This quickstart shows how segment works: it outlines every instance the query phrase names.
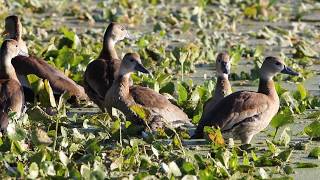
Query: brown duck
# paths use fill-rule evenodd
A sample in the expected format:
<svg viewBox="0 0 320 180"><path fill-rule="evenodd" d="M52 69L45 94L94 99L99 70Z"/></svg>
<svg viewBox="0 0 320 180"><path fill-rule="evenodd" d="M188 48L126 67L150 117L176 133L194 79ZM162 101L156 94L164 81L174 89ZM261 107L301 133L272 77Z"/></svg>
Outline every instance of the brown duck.
<svg viewBox="0 0 320 180"><path fill-rule="evenodd" d="M228 76L230 72L230 58L228 54L226 53L219 53L216 60L216 67L217 81L213 97L212 97L206 102L204 106L204 110L202 116L206 116L207 112L211 111L218 102L226 96L230 94L232 92L230 83L228 77Z"/></svg>
<svg viewBox="0 0 320 180"><path fill-rule="evenodd" d="M282 73L292 75L298 75L298 74L285 65L283 61L276 57L267 57L262 64L260 71L260 79L258 92L248 91L239 91L229 95L216 104L214 108L204 116L202 118L199 123L193 138L198 138L203 137L203 132L204 126L214 126L219 127L224 134L231 133L235 139L240 139L243 144L249 144L251 141L254 135L258 133L267 127L273 117L278 111L280 105L278 96L274 84L273 77L278 73Z"/></svg>
<svg viewBox="0 0 320 180"><path fill-rule="evenodd" d="M0 125L1 125L0 129L5 132L8 125L8 114L10 110L16 113L16 117L20 117L21 113L22 113L24 101L24 97L23 90L15 72L15 70L11 63L12 58L18 55L20 51L18 42L14 40L5 40L1 46L0 63Z"/></svg>
<svg viewBox="0 0 320 180"><path fill-rule="evenodd" d="M166 122L174 127L177 127L181 125L191 125L188 116L180 109L176 106L171 103L166 97L146 87L136 86L130 86L130 76L132 72L139 71L143 73L150 73L143 66L140 59L139 55L134 53L127 53L124 57L121 63L120 69L118 74L113 82L112 86L106 94L105 99L105 105L107 110L110 115L112 114L112 108L116 108L123 112L127 119L132 121L137 124L144 124L144 120L131 110L131 107L135 105L139 106L149 111L150 113L149 119L147 120L152 129L157 128L159 124L162 125L164 124L158 121L162 121L165 120Z"/></svg>
<svg viewBox="0 0 320 180"><path fill-rule="evenodd" d="M51 86L55 93L61 94L66 91L72 96L76 97L79 100L87 100L88 98L84 90L84 88L77 84L69 78L62 72L56 69L50 65L44 60L36 58L37 57L19 55L12 60L12 63L15 69L17 74L25 76L30 74L34 74L40 78L47 79L50 83ZM20 21L18 17L13 15L14 16L8 16L5 21L5 31L6 37L14 39L18 42L19 46L24 53L25 54L27 50L26 46L21 36L22 32L22 26ZM26 97L26 99L34 99L31 97Z"/></svg>
<svg viewBox="0 0 320 180"><path fill-rule="evenodd" d="M129 38L129 35L127 31L122 25L112 22L107 28L104 35L103 46L99 56L97 59L88 64L84 77L84 87L86 92L91 100L96 104L97 104L102 111L105 112L104 105L104 98L106 93L111 86L114 79L115 75L119 69L121 61L119 59L116 51L114 46L118 42L126 38Z"/></svg>

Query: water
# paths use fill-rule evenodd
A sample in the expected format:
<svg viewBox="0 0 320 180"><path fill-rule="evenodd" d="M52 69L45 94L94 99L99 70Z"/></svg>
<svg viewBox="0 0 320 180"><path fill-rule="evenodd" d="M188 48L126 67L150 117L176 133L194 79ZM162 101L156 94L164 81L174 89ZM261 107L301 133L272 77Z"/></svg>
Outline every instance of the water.
<svg viewBox="0 0 320 180"><path fill-rule="evenodd" d="M267 40L261 39L257 39L247 34L249 31L256 32L263 29L265 26L278 27L289 30L293 30L298 22L285 21L277 22L262 22L258 21L244 20L243 22L237 25L237 33L229 32L230 39L235 39L239 38L239 33L241 33L240 38L244 39L247 46L252 47L259 45L264 45L266 48L265 55L279 55L280 51L287 53L293 50L288 46L279 46L275 45L267 46L266 45ZM108 22L97 22L92 25L86 21L82 21L72 17L66 17L62 18L58 15L51 15L51 11L46 13L39 15L32 14L32 16L38 16L38 18L51 17L55 25L53 28L57 29L62 26L66 26L74 28L78 34L84 33L88 30L93 30L100 33L100 37L98 37L97 41L102 41L102 34ZM200 84L205 80L204 76L208 79L215 77L215 73L213 63L196 65L196 73L185 76L193 79L195 83ZM308 141L308 137L297 136L303 129L308 124L313 121L300 116L295 119L295 123L290 125L292 142ZM302 19L301 26L309 26L315 30L320 28L320 11L308 12ZM319 160L307 158L308 153L312 147L320 146L320 142L312 142L311 146L306 152L295 150L290 161L293 162L312 162L320 165ZM310 169L295 169L296 173L293 175L297 179L319 179L320 175L320 168L312 168ZM320 95L319 89L320 75L318 74L313 77L303 82L305 86L312 95ZM82 114L91 114L99 112L99 108L76 108L68 110L70 116L75 113ZM140 32L136 34L141 34L152 31L154 23L152 20L151 24L147 24L140 26L130 27L132 32ZM254 146L264 146L266 145L261 143L265 141L267 135L273 129L269 128L268 129L254 138L253 143ZM244 86L235 86L240 82L232 82L235 91L244 89L249 90L255 90L258 88L251 84ZM248 72L252 66L252 64L243 63L245 59L243 58L239 66L235 69L236 71L243 70ZM290 90L296 90L295 84L289 83L281 82L282 85ZM192 140L185 145L203 144L203 140ZM312 47L317 51L320 52L320 40L318 40L318 44ZM189 39L183 39L186 41L191 40L190 34L182 34L181 37L189 37ZM319 71L319 65L318 65L312 67L311 71ZM297 3L297 1L290 1L293 9L298 7L294 7ZM284 6L289 6L286 1L281 1ZM31 15L26 13L26 18ZM182 6L191 6L185 4ZM179 8L178 4L175 8ZM209 8L215 8L214 6Z"/></svg>

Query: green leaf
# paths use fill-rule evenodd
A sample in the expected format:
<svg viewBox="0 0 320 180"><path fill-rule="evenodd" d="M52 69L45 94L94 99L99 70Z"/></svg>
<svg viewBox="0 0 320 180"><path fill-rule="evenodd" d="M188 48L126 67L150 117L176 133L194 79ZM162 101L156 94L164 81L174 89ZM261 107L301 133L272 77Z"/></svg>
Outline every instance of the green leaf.
<svg viewBox="0 0 320 180"><path fill-rule="evenodd" d="M250 162L248 154L245 150L243 153L243 165L250 165Z"/></svg>
<svg viewBox="0 0 320 180"><path fill-rule="evenodd" d="M285 150L279 153L280 154L276 157L279 159L283 162L288 162L292 154L293 150L292 149L288 149L286 150Z"/></svg>
<svg viewBox="0 0 320 180"><path fill-rule="evenodd" d="M65 27L61 28L61 30L64 34L65 38L70 39L68 40L72 41L72 48L75 49L79 47L80 47L81 43L79 38L78 37L75 32L69 30Z"/></svg>
<svg viewBox="0 0 320 180"><path fill-rule="evenodd" d="M59 151L59 158L62 163L66 168L70 160L69 159L65 154L63 151Z"/></svg>
<svg viewBox="0 0 320 180"><path fill-rule="evenodd" d="M279 128L284 126L288 124L290 124L294 122L294 118L291 112L287 111L281 111L275 115L270 123L270 125L274 128Z"/></svg>
<svg viewBox="0 0 320 180"><path fill-rule="evenodd" d="M17 164L17 170L19 173L20 177L24 177L24 167L23 163L19 162Z"/></svg>
<svg viewBox="0 0 320 180"><path fill-rule="evenodd" d="M38 106L33 106L35 107L28 108L27 113L29 117L30 120L34 122L49 124L53 123L54 122L53 117L49 115Z"/></svg>
<svg viewBox="0 0 320 180"><path fill-rule="evenodd" d="M104 180L105 178L105 172L104 172L100 169L93 171L90 175L90 179L97 180Z"/></svg>
<svg viewBox="0 0 320 180"><path fill-rule="evenodd" d="M27 177L31 179L33 179L37 178L39 174L39 170L38 165L34 162L32 163L31 164L29 168L29 173Z"/></svg>
<svg viewBox="0 0 320 180"><path fill-rule="evenodd" d="M114 161L111 163L110 168L111 171L118 169L121 171L123 164L124 159L121 157L119 158L118 158Z"/></svg>
<svg viewBox="0 0 320 180"><path fill-rule="evenodd" d="M310 124L304 128L304 132L309 136L312 138L319 138L320 136L320 121L316 120L314 121Z"/></svg>
<svg viewBox="0 0 320 180"><path fill-rule="evenodd" d="M216 128L205 126L204 131L208 136L209 140L215 144L216 145L223 145L225 144L224 139L221 132L219 128L216 129Z"/></svg>
<svg viewBox="0 0 320 180"><path fill-rule="evenodd" d="M279 140L281 145L283 145L287 147L289 145L291 138L289 134L286 132L291 130L290 129L289 127L286 127L283 131L280 136L280 139Z"/></svg>
<svg viewBox="0 0 320 180"><path fill-rule="evenodd" d="M312 163L298 162L296 165L297 168L314 168L319 166L319 165Z"/></svg>
<svg viewBox="0 0 320 180"><path fill-rule="evenodd" d="M294 170L293 167L292 167L288 165L286 165L283 169L286 174L294 174Z"/></svg>
<svg viewBox="0 0 320 180"><path fill-rule="evenodd" d="M56 104L55 99L53 93L53 91L48 80L45 79L43 82L43 83L44 84L40 83L41 87L39 93L39 99L41 103L41 105L45 106L46 107L56 107ZM41 79L40 81L42 81Z"/></svg>
<svg viewBox="0 0 320 180"><path fill-rule="evenodd" d="M317 112L313 112L306 117L309 119L315 119L320 120L320 111L315 111Z"/></svg>
<svg viewBox="0 0 320 180"><path fill-rule="evenodd" d="M185 174L195 174L195 168L193 163L188 162L184 162L181 169Z"/></svg>
<svg viewBox="0 0 320 180"><path fill-rule="evenodd" d="M81 165L80 170L81 176L85 179L89 179L90 177L90 167L89 167L86 165Z"/></svg>
<svg viewBox="0 0 320 180"><path fill-rule="evenodd" d="M299 100L304 100L307 96L308 92L307 94L307 91L301 83L297 84L297 89L299 93L301 99Z"/></svg>
<svg viewBox="0 0 320 180"><path fill-rule="evenodd" d="M34 128L36 129L32 131L32 142L37 145L41 145L41 144L45 145L49 145L53 142L46 132L41 129L37 128Z"/></svg>
<svg viewBox="0 0 320 180"><path fill-rule="evenodd" d="M41 89L43 89L43 81L36 76L37 75L31 74L29 75L27 75L28 80L31 86L34 93L37 94L38 94Z"/></svg>
<svg viewBox="0 0 320 180"><path fill-rule="evenodd" d="M68 92L64 92L59 98L58 105L57 109L60 114L65 115L66 115L66 106L65 106L68 99L71 97L69 93Z"/></svg>
<svg viewBox="0 0 320 180"><path fill-rule="evenodd" d="M181 105L183 104L187 101L188 97L188 93L186 89L182 84L183 83L178 82L180 83L177 83L178 100L178 104Z"/></svg>
<svg viewBox="0 0 320 180"><path fill-rule="evenodd" d="M203 180L201 179L208 180L217 178L215 176L216 173L215 173L213 168L207 167L209 168L203 169L205 170L200 170L199 173L199 179Z"/></svg>
<svg viewBox="0 0 320 180"><path fill-rule="evenodd" d="M54 176L56 175L56 171L54 167L53 162L49 161L45 161L44 163L43 161L41 168L46 174L50 176Z"/></svg>
<svg viewBox="0 0 320 180"><path fill-rule="evenodd" d="M309 157L320 159L320 147L316 147L312 149L308 156Z"/></svg>
<svg viewBox="0 0 320 180"><path fill-rule="evenodd" d="M172 175L176 177L182 176L182 174L179 168L175 162L173 161L169 163L168 166Z"/></svg>
<svg viewBox="0 0 320 180"><path fill-rule="evenodd" d="M188 102L190 102L193 107L195 107L198 103L200 99L200 95L198 89L195 89L191 94L190 98Z"/></svg>
<svg viewBox="0 0 320 180"><path fill-rule="evenodd" d="M309 57L315 57L317 56L317 52L314 50L312 48L309 44L304 41L299 41L298 43L294 45L295 50L296 48L296 54L295 52L294 57L298 58Z"/></svg>
<svg viewBox="0 0 320 180"><path fill-rule="evenodd" d="M239 158L237 154L237 152L238 151L234 150L233 149L232 154L229 160L229 163L228 163L231 170L234 170L238 168L239 164Z"/></svg>
<svg viewBox="0 0 320 180"><path fill-rule="evenodd" d="M131 108L130 109L138 115L141 119L146 120L149 118L150 114L150 112L146 109L141 106L137 105L133 105L129 107Z"/></svg>
<svg viewBox="0 0 320 180"><path fill-rule="evenodd" d="M156 157L158 160L159 156L159 153L157 149L153 146L151 146L151 149L153 153Z"/></svg>
<svg viewBox="0 0 320 180"><path fill-rule="evenodd" d="M56 107L57 106L55 100L53 93L53 91L48 80L44 80L44 85L45 89L48 94L50 104L52 107Z"/></svg>
<svg viewBox="0 0 320 180"><path fill-rule="evenodd" d="M269 179L270 178L268 174L263 168L259 168L259 174L262 180L263 179Z"/></svg>
<svg viewBox="0 0 320 180"><path fill-rule="evenodd" d="M250 18L256 18L257 14L257 8L254 6L249 6L251 7L246 7L244 10L244 15Z"/></svg>
<svg viewBox="0 0 320 180"><path fill-rule="evenodd" d="M16 141L20 141L24 139L24 137L25 139L27 135L25 130L20 127L16 126L13 124L9 124L7 130L8 136L10 140Z"/></svg>
<svg viewBox="0 0 320 180"><path fill-rule="evenodd" d="M121 121L122 120L118 119L112 124L111 130L111 134L114 134L119 131L121 123Z"/></svg>
<svg viewBox="0 0 320 180"><path fill-rule="evenodd" d="M182 146L181 142L178 136L176 134L173 138L173 145L178 148L181 148Z"/></svg>
<svg viewBox="0 0 320 180"><path fill-rule="evenodd" d="M267 145L270 152L275 155L279 153L280 151L280 149L274 144L270 141L268 140L266 140Z"/></svg>

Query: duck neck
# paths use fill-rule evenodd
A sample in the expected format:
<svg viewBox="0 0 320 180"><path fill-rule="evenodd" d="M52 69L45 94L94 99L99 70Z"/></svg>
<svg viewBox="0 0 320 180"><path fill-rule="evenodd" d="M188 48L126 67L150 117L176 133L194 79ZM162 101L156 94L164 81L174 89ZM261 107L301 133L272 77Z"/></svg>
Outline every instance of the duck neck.
<svg viewBox="0 0 320 180"><path fill-rule="evenodd" d="M18 83L19 81L16 74L15 70L11 63L11 59L13 59L8 55L1 55L0 66L0 79L12 79L17 80Z"/></svg>
<svg viewBox="0 0 320 180"><path fill-rule="evenodd" d="M217 98L221 98L221 99L227 95L231 93L231 87L230 83L228 79L228 75L224 74L226 75L220 76L218 76L215 90L215 95L214 93L215 99Z"/></svg>
<svg viewBox="0 0 320 180"><path fill-rule="evenodd" d="M130 81L130 73L128 73L124 75L119 75L119 76L115 82L118 83L117 85L120 95L125 96L129 95Z"/></svg>
<svg viewBox="0 0 320 180"><path fill-rule="evenodd" d="M274 81L271 79L266 80L261 78L259 84L258 92L261 93L266 94L266 95L275 99L279 99L274 85Z"/></svg>
<svg viewBox="0 0 320 180"><path fill-rule="evenodd" d="M103 47L101 53L100 51L99 59L111 60L112 59L119 59L117 53L115 49L115 43L116 43L113 39L109 33L108 32L105 36L103 43Z"/></svg>

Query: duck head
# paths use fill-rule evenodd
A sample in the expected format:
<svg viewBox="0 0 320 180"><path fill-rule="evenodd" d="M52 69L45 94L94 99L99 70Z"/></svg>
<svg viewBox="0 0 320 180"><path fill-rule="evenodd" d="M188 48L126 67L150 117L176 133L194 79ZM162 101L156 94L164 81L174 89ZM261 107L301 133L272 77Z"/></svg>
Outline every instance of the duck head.
<svg viewBox="0 0 320 180"><path fill-rule="evenodd" d="M19 16L13 15L6 17L5 22L5 29L3 33L1 34L6 36L6 38L11 39L20 39L21 37L22 25L18 17Z"/></svg>
<svg viewBox="0 0 320 180"><path fill-rule="evenodd" d="M23 53L20 49L17 41L12 39L9 39L5 40L2 44L1 48L1 52L0 52L2 56L6 56L6 58L10 59L10 60L15 57L19 55L22 55Z"/></svg>
<svg viewBox="0 0 320 180"><path fill-rule="evenodd" d="M266 80L270 80L278 73L280 73L292 75L296 76L300 74L296 72L291 69L290 67L286 66L283 60L277 57L269 56L270 57L266 57L261 67L260 71L260 75L262 79Z"/></svg>
<svg viewBox="0 0 320 180"><path fill-rule="evenodd" d="M219 77L223 77L228 76L229 73L230 75L230 68L231 66L230 57L227 53L223 52L224 53L219 53L216 60L216 68L217 74Z"/></svg>
<svg viewBox="0 0 320 180"><path fill-rule="evenodd" d="M142 65L141 60L139 55L135 53L127 53L124 57L121 63L120 70L119 74L123 76L131 73L137 71L144 73L149 73L149 71Z"/></svg>
<svg viewBox="0 0 320 180"><path fill-rule="evenodd" d="M104 37L105 43L108 40L112 40L114 44L125 39L126 38L131 39L131 37L128 32L126 28L123 25L113 22L111 23L110 23L106 30Z"/></svg>

